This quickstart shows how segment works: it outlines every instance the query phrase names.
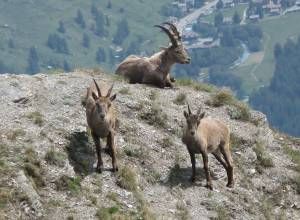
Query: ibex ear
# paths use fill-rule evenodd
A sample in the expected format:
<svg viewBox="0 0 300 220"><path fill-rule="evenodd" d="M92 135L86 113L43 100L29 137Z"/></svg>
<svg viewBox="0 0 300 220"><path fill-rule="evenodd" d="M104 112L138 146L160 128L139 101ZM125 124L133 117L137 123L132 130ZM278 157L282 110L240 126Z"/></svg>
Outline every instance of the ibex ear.
<svg viewBox="0 0 300 220"><path fill-rule="evenodd" d="M115 100L116 96L116 94L114 94L114 95L110 97L110 101L111 101Z"/></svg>
<svg viewBox="0 0 300 220"><path fill-rule="evenodd" d="M188 118L189 115L185 110L184 113L185 118Z"/></svg>
<svg viewBox="0 0 300 220"><path fill-rule="evenodd" d="M98 99L98 96L93 92L92 91L92 96L95 101Z"/></svg>

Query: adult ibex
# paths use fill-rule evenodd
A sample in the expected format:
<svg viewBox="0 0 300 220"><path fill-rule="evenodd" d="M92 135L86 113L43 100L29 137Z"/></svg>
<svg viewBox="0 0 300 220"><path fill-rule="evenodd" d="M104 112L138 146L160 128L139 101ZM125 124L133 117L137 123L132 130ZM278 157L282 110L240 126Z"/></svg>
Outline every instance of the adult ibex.
<svg viewBox="0 0 300 220"><path fill-rule="evenodd" d="M227 173L228 180L227 187L234 187L233 172L233 163L231 155L229 142L230 140L230 132L228 127L223 123L215 119L209 118L204 118L205 112L201 112L200 108L197 113L193 115L188 104L188 112L184 111L184 115L186 119L187 125L185 131L183 135L182 140L186 145L190 155L192 166L192 172L191 181L195 180L196 171L195 164L195 153L201 153L202 155L204 167L207 183L207 187L212 190L213 189L212 185L211 178L208 166L208 153L212 153L218 161L222 164L225 169ZM222 155L224 158L223 160Z"/></svg>
<svg viewBox="0 0 300 220"><path fill-rule="evenodd" d="M101 153L101 149L100 138L107 138L107 145L112 158L112 166L114 172L118 170L116 158L116 151L114 142L115 130L116 118L116 114L114 106L112 102L116 97L116 94L111 96L113 85L109 88L104 84L105 83L101 84L101 90L95 79L94 82L87 90L86 98L84 102L85 103L86 111L87 122L91 132L94 142L96 146L96 150L98 159L97 166L97 171L102 173L103 167L103 163Z"/></svg>
<svg viewBox="0 0 300 220"><path fill-rule="evenodd" d="M167 34L171 42L171 46L162 49L160 52L156 53L150 57L141 57L133 55L128 56L124 61L120 63L115 72L117 74L122 75L129 80L129 83L138 83L151 84L161 88L168 87L173 87L173 83L175 79L170 77L170 72L171 68L175 63L186 64L190 63L191 59L182 43L181 36L175 25L171 23L166 22L164 23L170 27L169 29L164 26L160 25L155 25Z"/></svg>

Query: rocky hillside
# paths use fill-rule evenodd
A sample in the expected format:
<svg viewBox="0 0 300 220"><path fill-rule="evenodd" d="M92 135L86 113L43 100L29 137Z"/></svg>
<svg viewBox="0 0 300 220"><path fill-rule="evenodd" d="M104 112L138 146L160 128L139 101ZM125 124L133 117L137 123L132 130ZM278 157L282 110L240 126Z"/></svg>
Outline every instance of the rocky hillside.
<svg viewBox="0 0 300 220"><path fill-rule="evenodd" d="M5 74L0 76L1 113L0 148L0 219L230 219L300 219L300 140L277 133L269 128L266 118L262 113L249 110L247 106L235 100L228 91L215 89L208 85L196 84L186 81L179 81L176 89L160 89L142 85L130 85L118 78L105 74L98 70L79 70L75 72L50 75L39 74L34 76ZM236 186L232 189L225 187L227 179L225 170L210 154L209 163L213 177L214 191L206 189L201 157L197 155L197 178L195 183L190 183L191 167L189 156L185 146L181 143L181 133L184 122L183 110L187 108L185 102L189 102L194 110L201 106L209 116L223 120L232 130L232 152L235 165ZM93 170L96 160L95 149L88 131L85 116L85 111L81 104L81 96L93 79L115 82L114 90L117 94L116 103L119 121L116 139L120 168L117 174L111 173L111 158L104 152L104 161L105 171L100 175Z"/></svg>

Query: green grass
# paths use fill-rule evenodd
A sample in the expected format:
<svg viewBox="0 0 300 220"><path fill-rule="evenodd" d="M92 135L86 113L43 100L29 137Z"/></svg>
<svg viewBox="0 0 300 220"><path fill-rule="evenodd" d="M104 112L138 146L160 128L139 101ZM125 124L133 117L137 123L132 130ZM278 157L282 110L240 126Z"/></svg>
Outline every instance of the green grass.
<svg viewBox="0 0 300 220"><path fill-rule="evenodd" d="M182 93L179 93L173 101L174 104L180 105L184 105L186 101L186 94L181 92Z"/></svg>
<svg viewBox="0 0 300 220"><path fill-rule="evenodd" d="M262 172L262 169L260 168L267 168L274 167L274 163L272 159L265 150L265 145L262 143L256 143L255 147L253 149L256 154L257 158L257 168L259 172Z"/></svg>
<svg viewBox="0 0 300 220"><path fill-rule="evenodd" d="M265 19L258 23L261 27L263 31L264 35L263 41L264 49L264 57L261 64L253 64L244 66L240 66L234 69L234 72L242 78L243 82L243 88L245 89L246 93L250 94L253 90L257 89L262 85L268 85L273 75L275 68L275 61L273 53L274 47L276 43L284 44L288 38L296 39L300 34L299 24L300 16L300 12L296 12L279 17L274 17ZM253 69L253 74L257 77L258 81L254 80L250 73Z"/></svg>
<svg viewBox="0 0 300 220"><path fill-rule="evenodd" d="M31 119L33 122L35 124L41 127L44 123L43 115L40 112L36 111L34 112L32 112L27 115L27 118Z"/></svg>
<svg viewBox="0 0 300 220"><path fill-rule="evenodd" d="M49 152L48 150L45 156L45 160L46 160L48 164L55 165L61 167L63 167L65 163L66 158L67 159L65 154L64 154L60 152L55 151L54 149L50 149Z"/></svg>
<svg viewBox="0 0 300 220"><path fill-rule="evenodd" d="M236 10L242 18L243 13L247 6L248 5L242 4L244 5L237 5L236 7L232 8L227 8L219 10L222 12L223 15L225 19L225 17L231 17L231 19L234 14ZM217 12L215 12L211 14L206 16L202 17L203 20L209 22L213 24L214 22L214 18Z"/></svg>
<svg viewBox="0 0 300 220"><path fill-rule="evenodd" d="M136 174L132 167L126 166L125 166L121 168L118 173L118 178L117 182L119 186L127 190L132 191L136 191L138 187L137 178Z"/></svg>
<svg viewBox="0 0 300 220"><path fill-rule="evenodd" d="M128 21L130 29L130 34L123 44L126 49L132 40L136 40L139 35L144 39L140 46L149 51L158 50L159 46L167 42L167 37L152 26L167 19L159 14L161 6L173 0L147 2L144 0L116 0L112 1L112 9L107 9L106 7L108 0L101 1L63 0L37 1L32 2L25 0L13 0L9 1L0 1L0 7L2 12L0 16L1 24L8 24L9 28L1 28L0 33L1 57L5 57L5 64L11 67L18 73L23 73L27 66L27 59L30 46L36 46L38 53L42 71L45 71L50 59L62 65L63 59L67 60L72 67L92 67L99 66L95 60L95 55L99 46L105 49L108 57L108 50L113 36L116 31L117 23L125 17ZM50 33L57 33L58 24L61 19L66 29L66 34L58 34L67 39L69 48L71 55L58 54L49 49L46 45L47 38ZM100 38L91 32L91 27L93 20L90 10L92 2L109 18L110 24L107 38ZM86 28L82 29L73 21L79 8L82 12L86 24ZM83 33L86 33L90 38L90 48L85 48L81 45ZM15 48L8 48L8 42L10 38L14 40ZM109 69L112 67L108 64L100 64L104 68ZM124 8L124 13L119 12L120 8Z"/></svg>

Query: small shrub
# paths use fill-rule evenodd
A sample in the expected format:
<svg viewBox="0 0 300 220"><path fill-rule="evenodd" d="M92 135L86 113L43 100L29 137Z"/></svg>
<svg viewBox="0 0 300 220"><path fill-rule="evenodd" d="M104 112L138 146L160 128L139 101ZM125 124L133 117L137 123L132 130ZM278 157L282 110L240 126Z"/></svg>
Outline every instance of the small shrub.
<svg viewBox="0 0 300 220"><path fill-rule="evenodd" d="M12 141L16 141L15 140L18 138L16 137L25 136L26 132L22 129L18 129L11 131L7 133L7 138Z"/></svg>
<svg viewBox="0 0 300 220"><path fill-rule="evenodd" d="M63 167L65 163L66 158L64 154L60 152L56 152L54 149L50 149L49 152L48 150L45 156L45 160L46 160L48 164L55 165L61 167Z"/></svg>
<svg viewBox="0 0 300 220"><path fill-rule="evenodd" d="M140 114L140 118L148 122L148 124L153 125L159 127L161 127L166 128L167 124L167 120L168 118L166 114L163 111L156 103L152 104L148 112L144 112Z"/></svg>
<svg viewBox="0 0 300 220"><path fill-rule="evenodd" d="M127 190L132 191L136 191L138 186L137 181L136 173L135 172L132 168L128 166L124 166L119 170L118 175L117 182L119 186Z"/></svg>
<svg viewBox="0 0 300 220"><path fill-rule="evenodd" d="M45 184L42 173L41 167L41 163L36 152L32 149L34 148L27 148L25 152L24 165L23 167L26 175L32 178L36 186L39 187L45 186Z"/></svg>
<svg viewBox="0 0 300 220"><path fill-rule="evenodd" d="M107 208L103 207L99 208L96 213L96 217L97 216L99 220L117 220L121 219L123 220L130 219L129 217L124 214L120 212L120 208L117 206L112 206Z"/></svg>
<svg viewBox="0 0 300 220"><path fill-rule="evenodd" d="M0 188L0 209L1 209L5 208L11 199L11 197L12 195L10 190L2 188Z"/></svg>
<svg viewBox="0 0 300 220"><path fill-rule="evenodd" d="M215 89L215 87L211 85L199 82L194 81L190 79L178 79L176 82L177 85L182 86L187 86L191 87L195 90L198 91L213 92Z"/></svg>
<svg viewBox="0 0 300 220"><path fill-rule="evenodd" d="M33 123L39 125L37 126L42 126L44 123L43 116L40 112L34 111L36 112L33 112L27 115L27 118L31 119L33 122Z"/></svg>
<svg viewBox="0 0 300 220"><path fill-rule="evenodd" d="M218 91L211 96L211 100L207 103L210 105L215 107L219 107L224 105L228 105L232 104L235 100L231 91L226 89L223 89Z"/></svg>
<svg viewBox="0 0 300 220"><path fill-rule="evenodd" d="M71 192L73 194L78 194L81 190L81 183L80 185L81 178L79 177L69 177L65 175L64 175L60 177L55 183L58 190L67 190Z"/></svg>
<svg viewBox="0 0 300 220"><path fill-rule="evenodd" d="M28 176L32 177L33 180L36 186L40 187L45 186L45 183L42 177L40 168L31 163L25 163L24 166L25 171L27 175Z"/></svg>
<svg viewBox="0 0 300 220"><path fill-rule="evenodd" d="M230 136L230 144L232 149L240 149L241 147L245 142L242 138L237 136L233 133L231 133Z"/></svg>
<svg viewBox="0 0 300 220"><path fill-rule="evenodd" d="M220 205L219 204L216 208L217 216L215 219L216 220L229 220L231 219L228 212L226 208Z"/></svg>
<svg viewBox="0 0 300 220"><path fill-rule="evenodd" d="M125 87L121 89L120 88L119 93L125 95L129 95L130 93L130 89L127 87Z"/></svg>
<svg viewBox="0 0 300 220"><path fill-rule="evenodd" d="M127 156L131 157L140 158L144 156L143 153L144 152L140 149L133 149L127 146L124 148L124 152Z"/></svg>
<svg viewBox="0 0 300 220"><path fill-rule="evenodd" d="M158 95L156 91L152 90L151 91L149 95L149 99L153 101L157 99Z"/></svg>
<svg viewBox="0 0 300 220"><path fill-rule="evenodd" d="M161 140L161 144L163 148L169 148L173 146L174 144L172 139L169 135L168 137L166 137Z"/></svg>
<svg viewBox="0 0 300 220"><path fill-rule="evenodd" d="M179 201L176 205L177 211L176 215L177 214L178 219L182 220L186 220L191 219L191 215L190 217L188 209L186 206L181 200L180 203Z"/></svg>
<svg viewBox="0 0 300 220"><path fill-rule="evenodd" d="M228 108L228 113L231 119L233 119L245 121L249 121L251 117L250 112L248 105L244 103L239 101L234 101L236 102L232 103L232 108Z"/></svg>
<svg viewBox="0 0 300 220"><path fill-rule="evenodd" d="M161 175L158 171L153 168L150 168L150 169L146 171L144 175L147 181L148 182L152 184L153 184L159 181L161 177Z"/></svg>
<svg viewBox="0 0 300 220"><path fill-rule="evenodd" d="M174 103L178 105L184 105L186 100L186 94L184 93L180 93L176 96L175 100L173 100Z"/></svg>
<svg viewBox="0 0 300 220"><path fill-rule="evenodd" d="M285 145L283 149L284 149L284 151L291 159L296 165L296 171L300 172L300 151L292 149L292 148Z"/></svg>
<svg viewBox="0 0 300 220"><path fill-rule="evenodd" d="M253 149L256 154L259 167L260 166L266 168L273 167L274 165L274 164L271 157L268 156L265 151L265 146L261 143L257 143L255 147Z"/></svg>

